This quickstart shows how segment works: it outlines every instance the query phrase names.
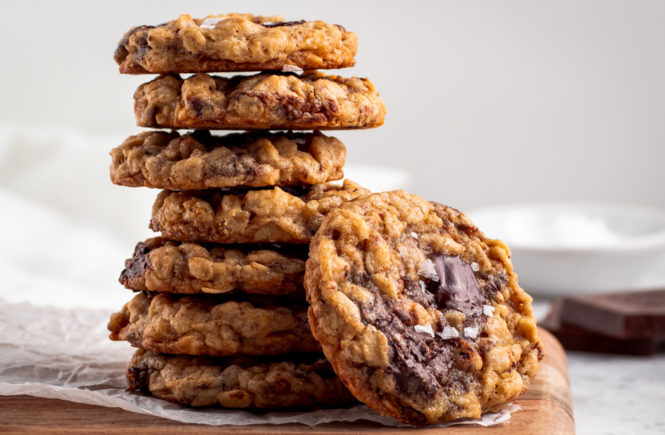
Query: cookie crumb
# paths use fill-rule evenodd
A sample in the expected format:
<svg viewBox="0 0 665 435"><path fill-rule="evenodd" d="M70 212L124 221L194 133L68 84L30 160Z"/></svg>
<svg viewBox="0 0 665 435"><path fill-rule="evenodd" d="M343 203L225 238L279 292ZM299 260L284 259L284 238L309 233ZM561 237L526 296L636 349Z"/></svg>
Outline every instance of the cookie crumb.
<svg viewBox="0 0 665 435"><path fill-rule="evenodd" d="M455 328L451 326L445 326L441 332L437 333L441 338L446 339L455 338L459 337L459 331Z"/></svg>
<svg viewBox="0 0 665 435"><path fill-rule="evenodd" d="M465 327L463 331L465 337L472 339L478 338L477 337L479 332L477 327Z"/></svg>
<svg viewBox="0 0 665 435"><path fill-rule="evenodd" d="M417 324L413 327L417 332L426 333L433 337L434 337L434 332L431 326L432 325L423 325Z"/></svg>
<svg viewBox="0 0 665 435"><path fill-rule="evenodd" d="M493 314L495 310L495 307L488 305L483 305L483 312L486 316L491 317L493 317Z"/></svg>
<svg viewBox="0 0 665 435"><path fill-rule="evenodd" d="M435 282L439 282L439 277L436 271L434 264L430 259L426 259L421 263L417 272L419 276L422 276Z"/></svg>

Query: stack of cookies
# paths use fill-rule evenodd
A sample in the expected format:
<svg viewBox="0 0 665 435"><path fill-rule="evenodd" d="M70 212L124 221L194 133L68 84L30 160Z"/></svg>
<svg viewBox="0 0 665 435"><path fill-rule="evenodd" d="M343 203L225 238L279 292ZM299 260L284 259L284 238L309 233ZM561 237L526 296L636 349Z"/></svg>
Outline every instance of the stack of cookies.
<svg viewBox="0 0 665 435"><path fill-rule="evenodd" d="M121 284L137 293L109 322L112 340L126 340L138 349L127 367L128 390L141 390L154 396L187 405L241 408L271 408L313 406L336 406L355 401L321 353L321 346L310 333L303 282L309 243L328 211L370 192L347 179L342 185L328 183L342 178L346 149L340 141L317 130L377 127L383 123L386 107L368 79L327 76L312 70L353 66L358 43L355 35L339 26L317 21L286 22L282 18L233 14L194 19L187 15L161 25L135 27L120 42L115 54L121 73L161 75L139 87L134 94L137 125L165 130L150 130L131 137L112 151L111 180L117 185L163 189L154 203L150 228L162 235L139 243L120 276ZM255 75L211 76L208 72L262 71ZM252 131L217 136L208 130L248 130Z"/></svg>

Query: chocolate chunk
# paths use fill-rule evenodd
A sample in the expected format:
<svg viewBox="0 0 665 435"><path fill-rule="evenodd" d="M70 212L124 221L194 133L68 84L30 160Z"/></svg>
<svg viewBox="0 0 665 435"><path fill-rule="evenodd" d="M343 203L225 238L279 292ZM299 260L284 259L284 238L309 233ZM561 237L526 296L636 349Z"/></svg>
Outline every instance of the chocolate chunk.
<svg viewBox="0 0 665 435"><path fill-rule="evenodd" d="M600 334L577 327L562 323L561 320L563 301L559 300L554 302L551 307L549 312L540 325L555 335L567 350L635 355L651 355L658 351L665 351L665 339L648 338L636 339L619 339Z"/></svg>
<svg viewBox="0 0 665 435"><path fill-rule="evenodd" d="M470 265L462 260L460 256L434 255L429 259L433 262L438 278L438 282L430 279L427 284L427 289L434 293L436 302L439 307L453 309L463 312L468 318L482 314L483 306L485 299L482 295L480 286Z"/></svg>
<svg viewBox="0 0 665 435"><path fill-rule="evenodd" d="M119 280L121 284L127 286L132 279L143 276L149 267L148 261L150 252L153 247L149 244L140 241L136 246L132 258L128 259L125 264L125 268L121 273Z"/></svg>
<svg viewBox="0 0 665 435"><path fill-rule="evenodd" d="M269 28L288 26L290 26L299 25L305 23L305 20L297 20L299 21L295 21L273 22L268 22L260 24L264 27Z"/></svg>
<svg viewBox="0 0 665 435"><path fill-rule="evenodd" d="M620 339L665 337L665 289L661 290L637 291L575 296L566 298L563 303L561 321L566 324Z"/></svg>
<svg viewBox="0 0 665 435"><path fill-rule="evenodd" d="M150 370L147 363L143 362L140 366L132 367L128 367L126 377L127 375L128 385L125 391L134 391L138 390L145 393L150 393L149 386Z"/></svg>

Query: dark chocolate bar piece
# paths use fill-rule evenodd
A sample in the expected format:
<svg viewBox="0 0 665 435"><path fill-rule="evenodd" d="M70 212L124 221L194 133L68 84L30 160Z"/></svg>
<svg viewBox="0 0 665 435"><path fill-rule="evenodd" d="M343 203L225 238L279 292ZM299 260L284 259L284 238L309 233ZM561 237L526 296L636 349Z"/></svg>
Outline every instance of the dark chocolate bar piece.
<svg viewBox="0 0 665 435"><path fill-rule="evenodd" d="M545 319L538 324L551 332L561 343L565 349L570 350L603 353L609 353L646 356L651 355L659 351L665 350L665 338L618 339L600 334L577 327L565 324L561 322L563 305L563 301L559 300L553 303Z"/></svg>
<svg viewBox="0 0 665 435"><path fill-rule="evenodd" d="M640 291L573 296L564 299L561 317L561 321L566 324L612 337L621 339L636 338L652 338L665 337L665 289L660 290Z"/></svg>

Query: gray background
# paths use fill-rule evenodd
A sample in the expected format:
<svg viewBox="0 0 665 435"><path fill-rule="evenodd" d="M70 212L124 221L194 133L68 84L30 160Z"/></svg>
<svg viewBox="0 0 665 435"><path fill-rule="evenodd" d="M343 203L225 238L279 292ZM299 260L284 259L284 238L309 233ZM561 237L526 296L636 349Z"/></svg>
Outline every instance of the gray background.
<svg viewBox="0 0 665 435"><path fill-rule="evenodd" d="M7 2L0 4L2 53L0 123L32 127L46 124L79 128L93 134L133 134L139 131L133 122L132 95L136 86L151 77L120 76L111 57L116 43L131 25L161 23L187 11L195 16L232 11L282 15L288 19L319 19L344 25L360 37L356 68L341 70L341 74L369 76L384 98L389 111L384 127L371 130L336 133L349 147L348 162L405 168L412 176L411 189L423 196L463 208L507 202L559 199L604 200L665 206L663 165L665 161L665 1L445 1L402 2L352 1L321 2L271 1L209 1L189 2L164 0L156 2L123 1ZM100 149L100 158L107 159L108 149Z"/></svg>

